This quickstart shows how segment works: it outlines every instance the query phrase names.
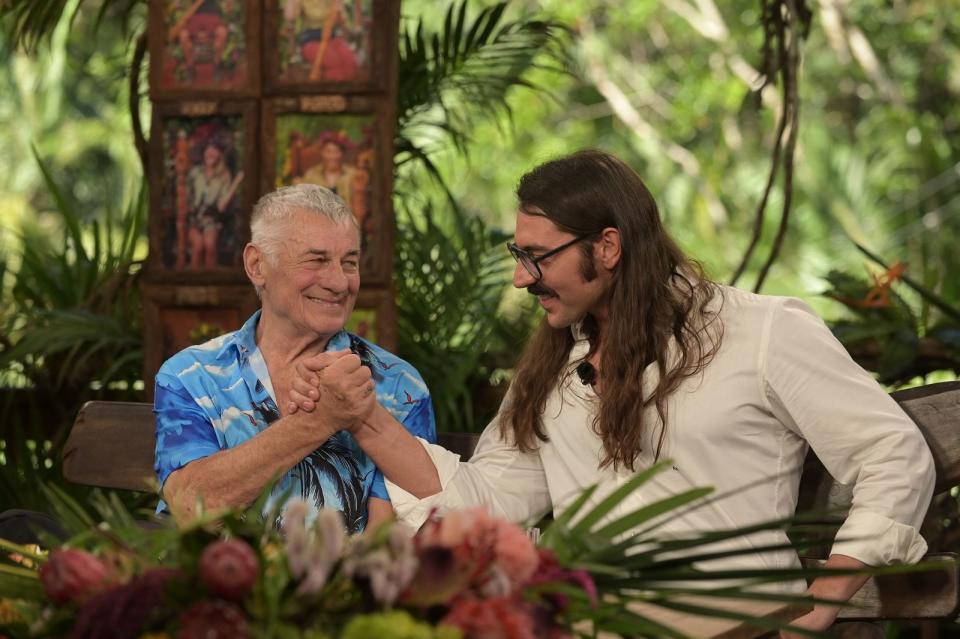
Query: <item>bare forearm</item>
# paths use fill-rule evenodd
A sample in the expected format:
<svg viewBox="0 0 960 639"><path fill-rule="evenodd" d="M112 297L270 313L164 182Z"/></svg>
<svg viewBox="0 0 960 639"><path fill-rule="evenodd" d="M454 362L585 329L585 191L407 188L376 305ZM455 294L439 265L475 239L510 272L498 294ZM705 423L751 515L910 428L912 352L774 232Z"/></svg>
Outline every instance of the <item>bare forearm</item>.
<svg viewBox="0 0 960 639"><path fill-rule="evenodd" d="M848 601L863 585L868 579L870 575L860 574L828 576L817 578L810 586L807 593L817 598L843 602ZM812 611L792 623L802 628L818 631L824 631L832 625L841 609L841 605L832 605L817 603ZM859 570L867 568L866 564L849 556L833 554L824 565L825 568L852 570ZM796 634L783 632L780 636L789 639L801 636Z"/></svg>
<svg viewBox="0 0 960 639"><path fill-rule="evenodd" d="M847 601L858 591L869 578L867 574L854 574L823 577L816 579L811 585L808 592L818 598ZM866 564L849 556L833 554L823 566L826 568L856 570L867 569ZM832 607L838 611L838 607Z"/></svg>
<svg viewBox="0 0 960 639"><path fill-rule="evenodd" d="M295 415L282 418L254 437L237 446L191 463L170 475L165 484L163 494L177 520L182 522L193 518L199 499L205 509L228 507L245 507L254 501L268 484L290 469L327 440L334 431L316 416Z"/></svg>
<svg viewBox="0 0 960 639"><path fill-rule="evenodd" d="M371 415L353 434L358 443L364 451L374 462L387 478L420 499L440 492L441 488L438 474L432 460L423 447L388 411L378 404Z"/></svg>

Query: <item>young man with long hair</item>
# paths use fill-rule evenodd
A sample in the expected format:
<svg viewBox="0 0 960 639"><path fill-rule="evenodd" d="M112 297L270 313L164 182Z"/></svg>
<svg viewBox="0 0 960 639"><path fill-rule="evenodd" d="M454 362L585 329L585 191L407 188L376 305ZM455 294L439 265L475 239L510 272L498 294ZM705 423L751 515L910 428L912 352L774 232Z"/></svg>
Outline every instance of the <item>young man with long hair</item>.
<svg viewBox="0 0 960 639"><path fill-rule="evenodd" d="M442 448L415 440L378 408L353 434L388 479L388 490L398 517L418 527L430 513L482 504L515 522L534 521L550 509L561 511L588 486L599 485L591 500L594 504L658 460L671 459L670 467L623 500L610 519L696 486L715 486L717 498L658 523L664 536L723 529L789 517L795 512L803 460L810 445L838 482L854 484L852 509L838 536L827 566L849 568L917 561L927 548L918 531L933 491L933 459L918 429L868 373L856 365L817 315L798 299L756 295L711 282L695 262L687 258L665 231L655 201L637 174L619 159L600 151L584 151L538 166L519 181L515 242L507 246L517 262L512 284L537 296L546 315L521 357L508 394L469 462ZM789 541L781 530L731 540L723 547L747 552L708 564L710 568L754 567L787 568L800 565L794 551L760 551ZM855 575L816 580L809 591L822 599L847 600L866 579ZM836 618L837 608L819 605L795 623L811 629L825 629ZM780 588L789 592L806 586L789 581Z"/></svg>

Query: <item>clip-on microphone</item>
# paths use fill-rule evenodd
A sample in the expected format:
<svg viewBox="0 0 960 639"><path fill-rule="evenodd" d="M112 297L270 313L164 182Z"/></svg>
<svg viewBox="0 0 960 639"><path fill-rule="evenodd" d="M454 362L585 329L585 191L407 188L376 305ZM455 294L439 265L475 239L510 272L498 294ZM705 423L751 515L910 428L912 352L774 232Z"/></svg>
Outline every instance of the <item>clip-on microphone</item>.
<svg viewBox="0 0 960 639"><path fill-rule="evenodd" d="M592 385L596 380L596 370L590 362L584 361L576 367L576 372L580 380L583 385Z"/></svg>

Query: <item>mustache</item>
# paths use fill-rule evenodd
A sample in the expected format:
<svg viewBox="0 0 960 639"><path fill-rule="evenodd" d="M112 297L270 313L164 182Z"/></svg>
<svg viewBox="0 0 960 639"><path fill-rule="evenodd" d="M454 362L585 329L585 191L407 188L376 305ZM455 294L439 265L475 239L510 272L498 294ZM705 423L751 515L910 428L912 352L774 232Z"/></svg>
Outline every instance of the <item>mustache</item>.
<svg viewBox="0 0 960 639"><path fill-rule="evenodd" d="M527 288L528 293L535 296L556 296L556 292L551 289L542 285L538 282L533 284Z"/></svg>

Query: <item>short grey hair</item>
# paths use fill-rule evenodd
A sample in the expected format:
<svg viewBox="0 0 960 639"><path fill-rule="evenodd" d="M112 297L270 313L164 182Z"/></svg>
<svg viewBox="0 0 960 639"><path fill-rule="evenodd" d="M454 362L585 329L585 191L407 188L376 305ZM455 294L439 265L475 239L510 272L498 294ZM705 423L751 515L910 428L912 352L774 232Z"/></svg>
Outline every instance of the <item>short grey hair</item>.
<svg viewBox="0 0 960 639"><path fill-rule="evenodd" d="M295 212L302 211L323 215L334 222L350 221L359 232L359 226L350 208L342 198L329 189L315 184L300 184L280 188L261 197L253 208L251 216L251 243L260 248L271 262L275 260L279 246L285 235L287 223Z"/></svg>

